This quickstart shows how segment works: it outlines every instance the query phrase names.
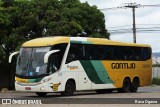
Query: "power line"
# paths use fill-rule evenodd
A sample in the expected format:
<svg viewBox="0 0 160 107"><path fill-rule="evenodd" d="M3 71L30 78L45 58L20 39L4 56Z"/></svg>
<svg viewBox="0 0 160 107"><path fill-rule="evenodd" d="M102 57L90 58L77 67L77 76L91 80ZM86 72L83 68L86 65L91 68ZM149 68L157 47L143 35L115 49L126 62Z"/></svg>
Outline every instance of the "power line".
<svg viewBox="0 0 160 107"><path fill-rule="evenodd" d="M152 27L145 27L141 28L143 27L139 27L136 29L137 33L160 33L160 26L156 27L158 26L154 26ZM122 29L123 28L119 29L108 30L111 35L112 36L118 34L132 33L132 28L126 28Z"/></svg>
<svg viewBox="0 0 160 107"><path fill-rule="evenodd" d="M119 31L111 31L110 33L112 37L114 34L121 34L128 33L132 33L132 31L128 29L129 30ZM137 33L160 33L160 30L137 30Z"/></svg>
<svg viewBox="0 0 160 107"><path fill-rule="evenodd" d="M121 27L132 26L130 25L122 25L124 26L119 26L107 27L110 28L114 28Z"/></svg>
<svg viewBox="0 0 160 107"><path fill-rule="evenodd" d="M135 3L122 3L121 5L117 7L105 8L99 9L102 11L112 10L123 9L127 9L126 5L129 4L137 4ZM160 4L152 5L142 5L138 4L138 7L160 7Z"/></svg>
<svg viewBox="0 0 160 107"><path fill-rule="evenodd" d="M133 30L132 28L133 32L133 42L136 43L136 33L135 20L135 8L137 8L141 5L140 4L134 3L124 3L119 6L120 7L108 8L109 9L119 9L117 8L121 9L120 8L124 9L128 8L132 8L133 18ZM105 10L104 8L103 11Z"/></svg>
<svg viewBox="0 0 160 107"><path fill-rule="evenodd" d="M160 24L135 24L138 25L160 25Z"/></svg>
<svg viewBox="0 0 160 107"><path fill-rule="evenodd" d="M160 7L160 4L154 5L142 5L135 3L123 3L118 7L107 8L99 9L103 11L111 10L124 9L131 8L132 10L132 12L133 16L132 14L133 18L133 29L132 27L133 33L133 42L136 43L136 30L135 17L135 8L144 7Z"/></svg>
<svg viewBox="0 0 160 107"><path fill-rule="evenodd" d="M138 29L136 30L142 29L142 30L146 29L147 30L152 29L156 29L160 30L160 27L145 27L143 28L139 27L135 29ZM131 28L128 28L124 29L114 29L108 31L113 31L122 30L133 29Z"/></svg>
<svg viewBox="0 0 160 107"><path fill-rule="evenodd" d="M129 26L133 26L130 24L128 25L116 26L112 26L106 28L111 28L122 27ZM160 27L160 24L135 24L139 26L144 25L151 26L155 25L159 25Z"/></svg>
<svg viewBox="0 0 160 107"><path fill-rule="evenodd" d="M140 7L160 7L160 4L155 4L157 5L140 5Z"/></svg>
<svg viewBox="0 0 160 107"><path fill-rule="evenodd" d="M145 32L152 33L160 33L160 28L159 24L138 24L139 27L136 28L137 33L147 33ZM128 26L132 26L131 25L127 26L129 25L125 26L126 25L122 26L117 26L108 28L108 32L112 35L111 36L114 34L119 34L122 33L120 34L127 33L132 33L132 28ZM145 27L140 27L142 25Z"/></svg>
<svg viewBox="0 0 160 107"><path fill-rule="evenodd" d="M156 26L152 27L138 27L135 29L159 29L160 31L160 26ZM130 28L121 28L119 29L111 29L108 31L121 30L132 29Z"/></svg>

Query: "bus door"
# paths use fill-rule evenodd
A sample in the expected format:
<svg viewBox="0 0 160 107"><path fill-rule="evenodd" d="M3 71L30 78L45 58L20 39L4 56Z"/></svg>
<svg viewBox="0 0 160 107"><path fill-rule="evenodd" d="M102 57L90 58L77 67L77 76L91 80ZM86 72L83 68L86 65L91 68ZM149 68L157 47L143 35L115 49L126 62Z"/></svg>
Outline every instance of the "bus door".
<svg viewBox="0 0 160 107"><path fill-rule="evenodd" d="M57 55L60 53L55 53L51 55L49 59L48 68L48 73L51 74L52 80L53 81L50 81L49 85L48 83L49 87L52 87L52 90L55 91L59 90L58 83L59 85L58 80L58 72L57 72L59 69L60 64L59 66L59 59L58 61L59 56Z"/></svg>
<svg viewBox="0 0 160 107"><path fill-rule="evenodd" d="M85 62L82 61L86 61L82 59L84 58L83 54L83 45L77 44L71 44L70 47L67 57L67 61L66 59L67 65L67 70L69 67L70 71L72 71L76 72L76 76L77 75L76 79L78 79L78 84L76 88L79 90L86 90L91 89L91 82L86 73L85 69L83 65Z"/></svg>

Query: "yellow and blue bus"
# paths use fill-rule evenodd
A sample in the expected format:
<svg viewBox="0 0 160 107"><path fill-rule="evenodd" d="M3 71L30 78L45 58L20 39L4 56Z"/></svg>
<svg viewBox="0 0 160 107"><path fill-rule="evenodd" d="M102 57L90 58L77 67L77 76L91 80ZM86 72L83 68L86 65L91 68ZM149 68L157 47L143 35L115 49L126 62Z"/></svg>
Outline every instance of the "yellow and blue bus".
<svg viewBox="0 0 160 107"><path fill-rule="evenodd" d="M15 52L10 55L9 62L11 62L12 58L15 54L19 54L17 60L16 71L15 84L15 88L17 91L34 92L40 96L44 96L50 92L58 92L64 95L73 95L74 91L89 90L94 90L99 93L113 92L111 91L116 90L119 92L137 92L138 87L150 85L152 77L152 67L151 48L149 45L118 42L106 39L99 38L79 37L64 37L58 36L56 37L49 37L39 38L28 41L23 44L19 52Z"/></svg>

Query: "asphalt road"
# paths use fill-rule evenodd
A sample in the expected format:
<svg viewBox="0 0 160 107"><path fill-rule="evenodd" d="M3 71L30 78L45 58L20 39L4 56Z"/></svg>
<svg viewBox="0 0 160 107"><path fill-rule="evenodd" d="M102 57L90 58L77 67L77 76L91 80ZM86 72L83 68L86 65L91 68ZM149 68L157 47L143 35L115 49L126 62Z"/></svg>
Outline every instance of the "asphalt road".
<svg viewBox="0 0 160 107"><path fill-rule="evenodd" d="M149 86L145 87L141 87L139 88L137 93L118 93L115 91L111 92L113 93L98 94L94 91L89 91L75 92L73 96L62 96L58 93L50 93L45 97L38 97L35 93L17 92L13 91L3 92L0 93L0 99L7 99L24 100L41 100L41 103L44 104L104 104L102 103L107 104L128 104L132 103L131 104L135 103L136 100L144 100L142 101L149 100L156 100L159 105L160 103L160 86ZM0 103L2 103L1 100Z"/></svg>

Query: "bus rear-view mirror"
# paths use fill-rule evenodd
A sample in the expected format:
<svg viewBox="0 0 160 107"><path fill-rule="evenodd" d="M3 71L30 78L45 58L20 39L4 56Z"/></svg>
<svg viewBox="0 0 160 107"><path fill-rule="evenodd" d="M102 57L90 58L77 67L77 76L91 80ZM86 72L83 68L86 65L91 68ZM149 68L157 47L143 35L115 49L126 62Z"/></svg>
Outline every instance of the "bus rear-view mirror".
<svg viewBox="0 0 160 107"><path fill-rule="evenodd" d="M19 55L19 51L15 51L17 52L13 52L9 57L9 63L13 62L12 61L13 56L17 55L18 53Z"/></svg>
<svg viewBox="0 0 160 107"><path fill-rule="evenodd" d="M54 53L61 51L59 50L53 50L48 52L47 52L44 57L44 63L48 63L49 56Z"/></svg>

